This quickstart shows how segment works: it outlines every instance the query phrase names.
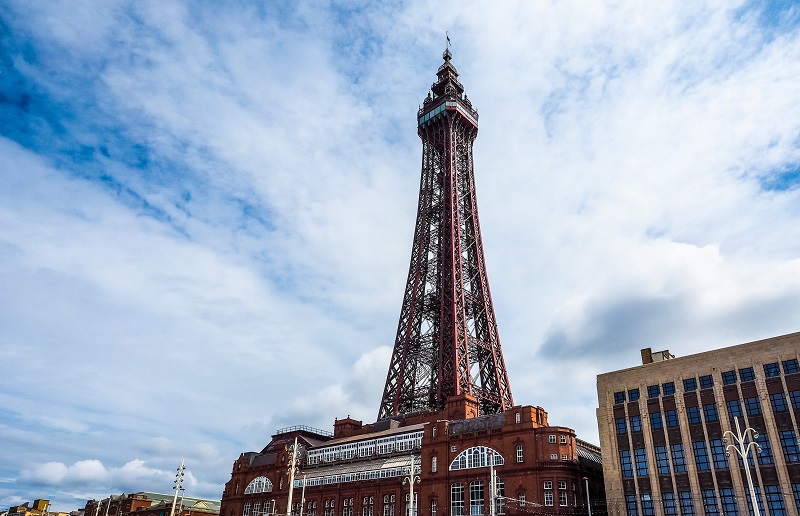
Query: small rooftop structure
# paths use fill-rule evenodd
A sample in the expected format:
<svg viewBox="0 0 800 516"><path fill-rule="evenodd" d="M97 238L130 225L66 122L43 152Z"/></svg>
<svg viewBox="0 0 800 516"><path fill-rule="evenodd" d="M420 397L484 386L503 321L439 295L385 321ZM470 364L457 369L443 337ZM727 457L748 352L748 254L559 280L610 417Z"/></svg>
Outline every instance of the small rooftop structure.
<svg viewBox="0 0 800 516"><path fill-rule="evenodd" d="M658 351L654 352L649 348L641 349L642 365L657 362L661 362L666 360L675 358L675 356L670 353L669 350Z"/></svg>

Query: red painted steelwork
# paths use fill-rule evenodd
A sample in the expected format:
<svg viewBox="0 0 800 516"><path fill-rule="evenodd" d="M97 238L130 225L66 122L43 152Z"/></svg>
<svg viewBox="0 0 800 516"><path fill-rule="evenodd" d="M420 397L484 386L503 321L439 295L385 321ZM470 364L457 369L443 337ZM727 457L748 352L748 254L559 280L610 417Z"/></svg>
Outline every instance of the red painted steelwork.
<svg viewBox="0 0 800 516"><path fill-rule="evenodd" d="M513 401L501 349L486 271L480 232L474 180L472 147L478 131L478 115L465 94L447 49L434 84L418 115L418 132L423 144L421 181L416 224L409 271L395 344L379 413L379 419L443 409L448 397L467 393L477 399L481 414L497 413L512 408Z"/></svg>

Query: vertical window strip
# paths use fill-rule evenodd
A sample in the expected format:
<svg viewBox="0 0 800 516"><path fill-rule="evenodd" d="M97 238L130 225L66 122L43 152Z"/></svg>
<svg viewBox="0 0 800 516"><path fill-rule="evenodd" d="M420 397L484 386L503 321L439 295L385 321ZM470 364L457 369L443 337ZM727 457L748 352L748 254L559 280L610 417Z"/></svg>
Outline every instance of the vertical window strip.
<svg viewBox="0 0 800 516"><path fill-rule="evenodd" d="M638 516L638 512L636 500L635 495L625 495L626 506L626 510L627 516Z"/></svg>
<svg viewBox="0 0 800 516"><path fill-rule="evenodd" d="M663 474L670 475L670 470L668 454L666 445L659 445L654 448L655 454L658 474Z"/></svg>
<svg viewBox="0 0 800 516"><path fill-rule="evenodd" d="M758 464L762 465L774 464L774 458L769 439L768 435L765 433L760 433L756 441L761 448L761 453L757 454L758 460Z"/></svg>
<svg viewBox="0 0 800 516"><path fill-rule="evenodd" d="M720 498L722 507L723 515L726 516L738 516L739 512L738 507L736 496L734 490L731 488L724 488L720 490Z"/></svg>
<svg viewBox="0 0 800 516"><path fill-rule="evenodd" d="M743 415L740 402L739 400L730 400L726 402L728 414L730 419L733 420L734 417L742 417Z"/></svg>
<svg viewBox="0 0 800 516"><path fill-rule="evenodd" d="M792 486L792 490L795 503L796 507L799 513L800 511L800 483L793 483Z"/></svg>
<svg viewBox="0 0 800 516"><path fill-rule="evenodd" d="M634 456L636 467L637 476L649 476L649 469L647 460L646 451L644 448L638 448L634 450Z"/></svg>
<svg viewBox="0 0 800 516"><path fill-rule="evenodd" d="M653 501L651 495L646 493L641 495L641 500L642 516L654 516L655 514Z"/></svg>
<svg viewBox="0 0 800 516"><path fill-rule="evenodd" d="M709 442L711 449L714 467L717 470L729 468L726 446L722 439L713 439Z"/></svg>
<svg viewBox="0 0 800 516"><path fill-rule="evenodd" d="M677 507L675 499L675 496L673 492L663 492L662 495L662 501L664 513L665 516L678 516Z"/></svg>
<svg viewBox="0 0 800 516"><path fill-rule="evenodd" d="M630 450L620 450L619 453L620 464L623 477L633 477L633 472L631 459Z"/></svg>
<svg viewBox="0 0 800 516"><path fill-rule="evenodd" d="M781 391L780 393L770 394L770 401L772 408L773 412L785 412L789 409L785 394Z"/></svg>
<svg viewBox="0 0 800 516"><path fill-rule="evenodd" d="M651 429L658 429L663 428L662 416L660 412L658 412L649 414L650 421L650 425Z"/></svg>
<svg viewBox="0 0 800 516"><path fill-rule="evenodd" d="M786 516L786 507L780 489L779 485L764 485L764 491L770 516Z"/></svg>
<svg viewBox="0 0 800 516"><path fill-rule="evenodd" d="M679 503L680 511L682 516L695 516L695 508L694 503L692 499L692 495L690 491L679 491Z"/></svg>
<svg viewBox="0 0 800 516"><path fill-rule="evenodd" d="M749 398L745 398L744 403L745 401L745 406L746 412L748 416L759 415L762 413L759 398L757 397L751 397Z"/></svg>
<svg viewBox="0 0 800 516"><path fill-rule="evenodd" d="M754 381L755 377L754 370L751 366L747 368L743 368L739 370L740 381L743 382Z"/></svg>
<svg viewBox="0 0 800 516"><path fill-rule="evenodd" d="M685 456L683 448L683 445L678 443L679 444L673 444L670 446L672 459L673 463L673 468L676 473L686 472L686 467Z"/></svg>
<svg viewBox="0 0 800 516"><path fill-rule="evenodd" d="M692 444L693 452L696 466L698 471L705 471L710 470L710 464L709 459L708 452L705 441L693 441Z"/></svg>
<svg viewBox="0 0 800 516"><path fill-rule="evenodd" d="M715 491L712 489L702 490L702 499L704 514L706 516L719 516L720 512L717 502Z"/></svg>
<svg viewBox="0 0 800 516"><path fill-rule="evenodd" d="M779 434L781 445L786 462L800 462L800 448L798 448L798 442L794 430L789 430L785 431L780 431Z"/></svg>
<svg viewBox="0 0 800 516"><path fill-rule="evenodd" d="M756 499L758 506L760 514L765 514L763 504L760 488L761 487L756 485L754 488ZM752 502L749 489L745 490L747 504L750 516L754 516L755 514L753 509Z"/></svg>
<svg viewBox="0 0 800 516"><path fill-rule="evenodd" d="M718 411L716 403L711 403L703 406L704 416L707 422L713 422L718 421Z"/></svg>

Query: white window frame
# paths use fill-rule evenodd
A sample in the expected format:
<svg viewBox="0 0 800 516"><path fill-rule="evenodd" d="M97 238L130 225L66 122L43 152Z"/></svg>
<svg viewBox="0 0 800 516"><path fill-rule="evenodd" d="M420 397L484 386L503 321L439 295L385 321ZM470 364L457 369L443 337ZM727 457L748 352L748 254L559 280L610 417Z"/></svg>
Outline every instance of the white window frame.
<svg viewBox="0 0 800 516"><path fill-rule="evenodd" d="M273 484L266 476L260 476L255 478L250 481L245 489L244 494L254 494L268 492L272 492L273 488Z"/></svg>
<svg viewBox="0 0 800 516"><path fill-rule="evenodd" d="M492 461L495 466L500 466L504 465L504 460L500 452L491 448L484 446L474 446L464 450L453 459L449 467L449 471L488 467Z"/></svg>
<svg viewBox="0 0 800 516"><path fill-rule="evenodd" d="M470 509L469 516L483 516L486 499L485 484L483 480L475 480L469 483L470 495Z"/></svg>

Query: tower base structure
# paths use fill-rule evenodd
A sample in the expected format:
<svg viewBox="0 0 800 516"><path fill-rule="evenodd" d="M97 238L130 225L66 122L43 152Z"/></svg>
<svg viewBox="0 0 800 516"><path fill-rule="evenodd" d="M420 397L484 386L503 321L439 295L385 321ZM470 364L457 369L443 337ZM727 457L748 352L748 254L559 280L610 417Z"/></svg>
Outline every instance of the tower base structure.
<svg viewBox="0 0 800 516"><path fill-rule="evenodd" d="M478 401L468 394L449 397L445 410L382 420L367 424L349 417L335 420L332 433L301 426L278 430L262 451L244 453L234 462L230 480L225 484L220 515L227 516L301 515L308 516L408 516L410 508L408 476L417 476L421 479L414 487L414 516L512 516L528 514L588 514L588 499L592 515L599 516L606 513L600 448L579 439L571 428L549 425L547 413L541 407L515 406L501 413L478 417ZM303 448L302 472L295 475L292 507L287 507L289 492L287 469L290 460L289 449L296 437ZM495 497L491 491L493 470L495 479Z"/></svg>

